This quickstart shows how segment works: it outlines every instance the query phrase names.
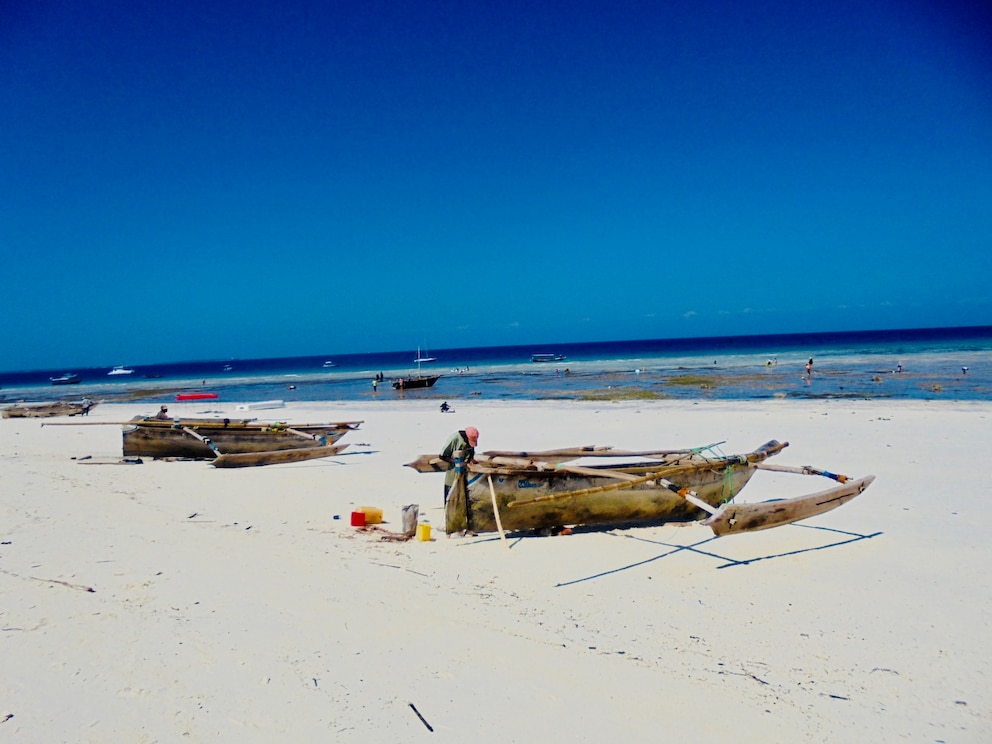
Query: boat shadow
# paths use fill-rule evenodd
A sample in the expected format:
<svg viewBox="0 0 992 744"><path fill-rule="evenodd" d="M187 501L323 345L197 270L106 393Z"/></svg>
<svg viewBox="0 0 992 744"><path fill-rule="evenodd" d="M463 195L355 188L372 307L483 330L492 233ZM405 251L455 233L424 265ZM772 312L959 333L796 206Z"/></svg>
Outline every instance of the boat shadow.
<svg viewBox="0 0 992 744"><path fill-rule="evenodd" d="M885 533L881 531L865 534L812 525L793 524L786 527L815 530L836 534L840 538L825 544L743 559L736 559L700 548L717 540L718 536L712 536L689 545L682 545L626 534L609 533L613 536L637 540L666 547L671 549L647 559L573 580L554 584L555 588L565 587L601 578L649 564L685 551L722 561L716 568L721 569L740 566L745 566L762 561L782 558L834 548L874 538Z"/></svg>

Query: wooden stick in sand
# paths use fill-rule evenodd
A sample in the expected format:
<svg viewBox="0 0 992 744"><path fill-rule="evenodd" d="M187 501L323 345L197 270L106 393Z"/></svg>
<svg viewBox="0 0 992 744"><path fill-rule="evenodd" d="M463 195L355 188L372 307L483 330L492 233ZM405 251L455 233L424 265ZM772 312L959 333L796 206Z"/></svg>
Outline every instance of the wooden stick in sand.
<svg viewBox="0 0 992 744"><path fill-rule="evenodd" d="M507 550L510 549L502 526L501 519L491 474L488 479L495 519L500 536L503 543Z"/></svg>

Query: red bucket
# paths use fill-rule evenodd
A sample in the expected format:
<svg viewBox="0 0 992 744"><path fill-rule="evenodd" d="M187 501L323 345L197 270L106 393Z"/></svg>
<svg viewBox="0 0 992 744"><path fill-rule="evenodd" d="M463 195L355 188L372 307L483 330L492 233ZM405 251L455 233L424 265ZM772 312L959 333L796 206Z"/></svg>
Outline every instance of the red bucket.
<svg viewBox="0 0 992 744"><path fill-rule="evenodd" d="M361 511L353 511L351 514L351 525L354 527L364 527L366 524L366 514Z"/></svg>

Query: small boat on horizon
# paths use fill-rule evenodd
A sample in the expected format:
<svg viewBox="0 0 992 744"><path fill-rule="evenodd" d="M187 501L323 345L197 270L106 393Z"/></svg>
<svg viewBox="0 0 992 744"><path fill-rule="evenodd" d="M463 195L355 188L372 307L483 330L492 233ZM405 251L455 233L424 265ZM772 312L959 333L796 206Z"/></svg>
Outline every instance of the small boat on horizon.
<svg viewBox="0 0 992 744"><path fill-rule="evenodd" d="M328 360L323 363L322 367L325 368L332 368L337 366L335 362Z"/></svg>
<svg viewBox="0 0 992 744"><path fill-rule="evenodd" d="M564 355L555 353L535 353L530 356L533 363L542 363L563 361L567 358Z"/></svg>
<svg viewBox="0 0 992 744"><path fill-rule="evenodd" d="M52 385L61 385L76 384L80 383L80 379L78 375L74 373L66 373L59 377L54 377L50 378Z"/></svg>
<svg viewBox="0 0 992 744"><path fill-rule="evenodd" d="M414 362L418 364L424 363L428 363L437 361L437 357L430 356L429 351L425 351L422 355L420 347L418 347L416 359L415 357Z"/></svg>
<svg viewBox="0 0 992 744"><path fill-rule="evenodd" d="M176 393L175 398L176 402L185 401L210 400L216 399L220 396L216 393L210 392L198 392L194 393Z"/></svg>
<svg viewBox="0 0 992 744"><path fill-rule="evenodd" d="M134 370L123 366L114 366L112 370L108 372L108 376L112 376L129 375L133 374Z"/></svg>

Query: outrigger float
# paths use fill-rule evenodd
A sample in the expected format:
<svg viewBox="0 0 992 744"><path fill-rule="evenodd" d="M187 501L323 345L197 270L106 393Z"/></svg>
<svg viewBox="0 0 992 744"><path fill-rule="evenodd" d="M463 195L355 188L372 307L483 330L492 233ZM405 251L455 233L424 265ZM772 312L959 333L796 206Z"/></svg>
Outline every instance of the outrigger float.
<svg viewBox="0 0 992 744"><path fill-rule="evenodd" d="M831 511L859 495L875 480L873 474L857 479L808 466L798 467L775 466L764 462L789 445L772 440L746 455L718 455L719 443L692 449L632 452L592 446L533 452L486 452L467 463L460 451L452 463L432 455L423 455L407 465L420 472L439 472L454 468L457 474L445 508L446 533L539 530L581 525L642 525L701 520L718 536L777 527ZM825 477L838 484L834 487L798 498L735 505L733 501L758 469ZM578 464L590 458L592 465Z"/></svg>
<svg viewBox="0 0 992 744"><path fill-rule="evenodd" d="M362 421L292 424L280 422L260 422L254 419L175 418L165 419L139 416L125 422L87 422L93 425L123 425L123 456L130 457L208 459L214 467L246 467L302 461L336 455L349 446L335 443L348 432L358 429Z"/></svg>

